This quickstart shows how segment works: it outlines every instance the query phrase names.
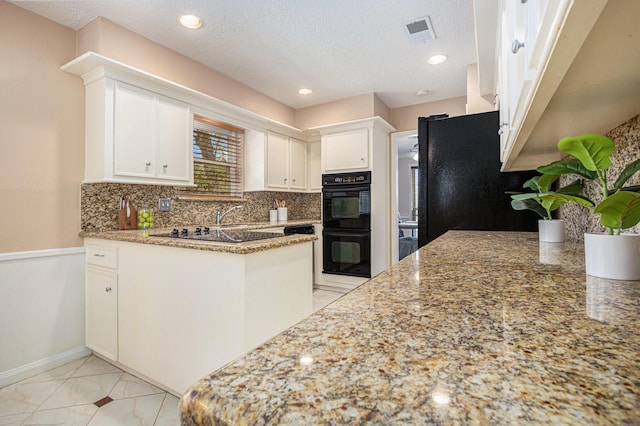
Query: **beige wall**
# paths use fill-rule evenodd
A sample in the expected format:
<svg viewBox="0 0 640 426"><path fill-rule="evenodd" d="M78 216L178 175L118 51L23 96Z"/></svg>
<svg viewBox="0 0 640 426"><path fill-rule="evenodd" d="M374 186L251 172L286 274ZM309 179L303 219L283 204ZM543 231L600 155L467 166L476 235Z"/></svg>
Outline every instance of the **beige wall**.
<svg viewBox="0 0 640 426"><path fill-rule="evenodd" d="M488 99L481 96L479 85L478 68L477 64L472 64L467 67L467 104L466 108L467 114L472 114L492 111L495 110L495 106L493 102L493 98Z"/></svg>
<svg viewBox="0 0 640 426"><path fill-rule="evenodd" d="M296 110L296 127L300 129L304 130L314 127L354 120L365 118L369 118L374 116L374 102L375 94L371 93L362 95L300 109Z"/></svg>
<svg viewBox="0 0 640 426"><path fill-rule="evenodd" d="M382 118L386 121L391 124L391 109L376 95L374 95L373 100L374 103L373 108L373 116L378 116Z"/></svg>
<svg viewBox="0 0 640 426"><path fill-rule="evenodd" d="M59 66L75 58L75 32L8 3L0 0L0 120L0 199L2 203L0 210L0 253L81 246L83 241L77 236L80 229L80 183L83 177L84 141L84 89L79 78L61 71Z"/></svg>
<svg viewBox="0 0 640 426"><path fill-rule="evenodd" d="M402 131L417 130L417 125L418 117L444 113L448 114L452 117L466 114L466 97L460 97L445 100L420 104L397 108L391 110L391 119L390 123L395 127L397 131Z"/></svg>
<svg viewBox="0 0 640 426"><path fill-rule="evenodd" d="M295 126L295 110L247 86L193 60L175 51L155 43L150 40L119 26L104 18L97 18L78 31L78 55L91 51L198 91L285 124Z"/></svg>
<svg viewBox="0 0 640 426"><path fill-rule="evenodd" d="M301 129L351 120L380 116L399 130L415 129L418 116L446 112L453 116L464 114L464 98L425 104L391 110L373 93L363 95L296 111L176 52L156 44L107 20L98 18L77 32L52 22L4 1L0 0L0 54L2 58L2 95L0 99L0 196L3 201L0 218L2 225L0 239L0 253L80 246L82 242L78 235L80 227L80 184L83 178L84 134L84 89L80 78L60 71L60 66L89 50L176 82L257 113Z"/></svg>

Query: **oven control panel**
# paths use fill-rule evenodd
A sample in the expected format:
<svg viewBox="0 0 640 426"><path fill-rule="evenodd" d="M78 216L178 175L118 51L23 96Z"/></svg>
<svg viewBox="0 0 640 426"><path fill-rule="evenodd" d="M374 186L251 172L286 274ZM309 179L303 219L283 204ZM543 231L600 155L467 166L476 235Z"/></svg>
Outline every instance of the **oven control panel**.
<svg viewBox="0 0 640 426"><path fill-rule="evenodd" d="M322 177L322 182L323 186L346 185L350 185L371 184L371 171L365 171L363 172L344 173L334 174L324 174Z"/></svg>

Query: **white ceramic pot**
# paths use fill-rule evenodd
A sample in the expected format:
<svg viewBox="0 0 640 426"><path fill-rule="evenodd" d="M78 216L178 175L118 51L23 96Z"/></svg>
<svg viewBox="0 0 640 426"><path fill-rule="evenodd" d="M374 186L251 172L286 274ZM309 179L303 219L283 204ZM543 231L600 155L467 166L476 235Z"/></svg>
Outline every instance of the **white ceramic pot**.
<svg viewBox="0 0 640 426"><path fill-rule="evenodd" d="M640 235L632 234L615 235L584 233L585 249L585 265L587 275L603 278L621 280L640 280Z"/></svg>
<svg viewBox="0 0 640 426"><path fill-rule="evenodd" d="M565 242L565 223L563 219L554 219L550 220L538 220L539 236L539 242Z"/></svg>

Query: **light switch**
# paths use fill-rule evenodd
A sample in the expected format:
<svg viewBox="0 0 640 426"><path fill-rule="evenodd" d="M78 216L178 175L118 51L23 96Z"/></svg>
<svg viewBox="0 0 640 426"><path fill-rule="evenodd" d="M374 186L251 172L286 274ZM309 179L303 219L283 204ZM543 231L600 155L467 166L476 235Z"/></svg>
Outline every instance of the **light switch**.
<svg viewBox="0 0 640 426"><path fill-rule="evenodd" d="M167 212L170 211L171 207L171 199L169 198L160 198L158 202L158 207L159 211Z"/></svg>

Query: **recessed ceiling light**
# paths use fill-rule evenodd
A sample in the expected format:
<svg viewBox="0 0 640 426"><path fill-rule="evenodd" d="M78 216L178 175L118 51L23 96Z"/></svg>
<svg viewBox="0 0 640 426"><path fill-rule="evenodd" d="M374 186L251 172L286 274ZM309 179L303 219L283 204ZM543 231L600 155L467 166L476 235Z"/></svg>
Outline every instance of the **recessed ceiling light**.
<svg viewBox="0 0 640 426"><path fill-rule="evenodd" d="M202 20L196 16L192 15L182 15L179 19L180 23L185 27L191 29L197 29L201 27L202 25Z"/></svg>
<svg viewBox="0 0 640 426"><path fill-rule="evenodd" d="M435 55L429 58L427 62L430 64L434 65L442 63L446 61L448 57L446 55L438 54L439 55Z"/></svg>
<svg viewBox="0 0 640 426"><path fill-rule="evenodd" d="M426 96L429 92L430 91L426 90L422 89L424 90L420 90L416 92L416 96Z"/></svg>
<svg viewBox="0 0 640 426"><path fill-rule="evenodd" d="M303 88L299 90L298 93L302 95L310 95L313 91L311 89L307 88Z"/></svg>

